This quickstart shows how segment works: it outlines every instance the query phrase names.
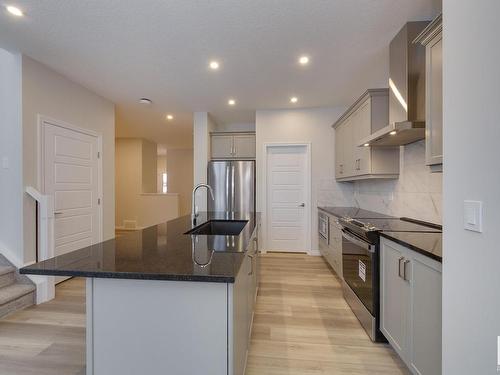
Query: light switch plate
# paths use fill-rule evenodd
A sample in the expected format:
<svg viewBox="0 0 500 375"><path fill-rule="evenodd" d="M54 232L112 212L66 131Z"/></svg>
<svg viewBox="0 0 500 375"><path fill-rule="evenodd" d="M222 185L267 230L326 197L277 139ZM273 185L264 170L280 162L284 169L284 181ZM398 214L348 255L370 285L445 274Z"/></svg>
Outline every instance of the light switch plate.
<svg viewBox="0 0 500 375"><path fill-rule="evenodd" d="M478 201L464 200L464 229L478 232L482 232L482 202Z"/></svg>

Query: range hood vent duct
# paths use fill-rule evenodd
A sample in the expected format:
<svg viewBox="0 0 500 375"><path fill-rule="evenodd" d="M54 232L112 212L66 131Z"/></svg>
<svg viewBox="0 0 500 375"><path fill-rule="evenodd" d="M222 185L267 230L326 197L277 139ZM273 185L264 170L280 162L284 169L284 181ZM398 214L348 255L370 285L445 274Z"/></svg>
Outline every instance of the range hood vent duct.
<svg viewBox="0 0 500 375"><path fill-rule="evenodd" d="M413 43L414 39L424 30L429 23L428 21L408 22L399 32L390 43L389 92L389 125L379 130L363 140L359 140L358 146L395 146L408 144L425 138L425 47L419 43Z"/></svg>

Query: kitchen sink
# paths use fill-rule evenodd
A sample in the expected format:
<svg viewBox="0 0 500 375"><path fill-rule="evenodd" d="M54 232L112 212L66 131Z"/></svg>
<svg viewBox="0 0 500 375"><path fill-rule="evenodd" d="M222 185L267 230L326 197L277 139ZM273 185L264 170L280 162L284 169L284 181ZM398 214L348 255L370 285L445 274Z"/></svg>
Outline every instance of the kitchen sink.
<svg viewBox="0 0 500 375"><path fill-rule="evenodd" d="M249 222L246 220L210 220L206 222L184 233L184 234L197 235L239 235L245 226Z"/></svg>

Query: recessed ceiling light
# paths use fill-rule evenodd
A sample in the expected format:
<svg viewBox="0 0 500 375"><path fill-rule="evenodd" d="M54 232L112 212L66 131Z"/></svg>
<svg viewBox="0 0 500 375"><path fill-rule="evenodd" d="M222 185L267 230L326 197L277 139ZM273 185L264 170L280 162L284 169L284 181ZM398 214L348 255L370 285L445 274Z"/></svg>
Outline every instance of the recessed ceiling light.
<svg viewBox="0 0 500 375"><path fill-rule="evenodd" d="M365 143L364 146L364 147L368 147L371 145L369 143Z"/></svg>
<svg viewBox="0 0 500 375"><path fill-rule="evenodd" d="M218 70L220 66L218 61L213 60L211 61L210 61L209 65L210 69L214 70Z"/></svg>
<svg viewBox="0 0 500 375"><path fill-rule="evenodd" d="M298 102L298 98L296 97L291 97L290 100L291 103L297 103Z"/></svg>
<svg viewBox="0 0 500 375"><path fill-rule="evenodd" d="M237 103L236 102L234 99L229 99L228 101L228 105L233 106Z"/></svg>
<svg viewBox="0 0 500 375"><path fill-rule="evenodd" d="M140 104L148 105L152 104L152 101L150 99L146 98L140 98L139 101Z"/></svg>
<svg viewBox="0 0 500 375"><path fill-rule="evenodd" d="M173 115L169 114L167 114L166 118L168 118L166 119L170 121L173 120L174 116L173 118Z"/></svg>
<svg viewBox="0 0 500 375"><path fill-rule="evenodd" d="M300 60L298 60L301 65L307 65L309 62L309 57L305 55L302 56L298 59Z"/></svg>
<svg viewBox="0 0 500 375"><path fill-rule="evenodd" d="M397 133L397 131L392 131L388 134L392 135L396 135Z"/></svg>
<svg viewBox="0 0 500 375"><path fill-rule="evenodd" d="M24 15L21 9L18 8L14 6L6 6L6 10L10 13L15 16L20 17Z"/></svg>

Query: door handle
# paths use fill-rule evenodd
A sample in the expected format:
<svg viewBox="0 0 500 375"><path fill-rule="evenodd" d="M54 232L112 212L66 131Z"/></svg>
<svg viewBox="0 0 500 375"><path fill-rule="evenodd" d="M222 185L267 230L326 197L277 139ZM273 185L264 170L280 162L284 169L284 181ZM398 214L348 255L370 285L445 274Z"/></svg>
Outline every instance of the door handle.
<svg viewBox="0 0 500 375"><path fill-rule="evenodd" d="M301 203L298 207L305 207L305 203Z"/></svg>
<svg viewBox="0 0 500 375"><path fill-rule="evenodd" d="M59 215L63 214L63 212L54 212L54 215Z"/></svg>
<svg viewBox="0 0 500 375"><path fill-rule="evenodd" d="M400 257L398 261L398 275L400 278L404 278L403 277L401 270L401 264L404 259L404 257Z"/></svg>
<svg viewBox="0 0 500 375"><path fill-rule="evenodd" d="M403 278L405 281L409 281L409 279L407 279L407 267L406 267L410 262L410 260L405 260L403 264Z"/></svg>

